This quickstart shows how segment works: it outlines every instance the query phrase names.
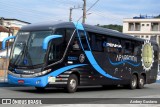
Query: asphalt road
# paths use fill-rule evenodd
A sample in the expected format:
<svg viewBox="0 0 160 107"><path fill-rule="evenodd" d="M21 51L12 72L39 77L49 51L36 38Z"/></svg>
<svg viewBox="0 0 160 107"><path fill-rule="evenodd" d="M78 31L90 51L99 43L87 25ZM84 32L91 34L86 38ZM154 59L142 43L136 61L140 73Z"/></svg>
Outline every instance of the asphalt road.
<svg viewBox="0 0 160 107"><path fill-rule="evenodd" d="M91 87L80 87L77 91L76 93L65 93L63 89L49 88L44 91L45 92L40 92L36 91L34 87L16 87L10 86L4 87L0 86L0 98L41 98L118 98L116 99L110 99L111 102L121 101L121 98L160 98L160 83L154 83L156 84L145 85L145 88L143 89L137 89L133 90L122 88L124 87L112 88L108 87L107 89L103 89L103 88L99 86ZM63 104L41 105L34 105L34 107L40 107L38 106L45 107L82 107L90 106L97 107L97 105L90 105L93 104L98 104L98 107L104 107L107 105L103 104L106 100L98 100L96 101L90 102L89 101L87 105L82 105L83 103L82 101L80 105L67 104ZM160 107L160 105L154 104L136 104L136 106L134 105L129 104L127 105L108 104L107 106L113 107L117 106L115 107ZM7 105L7 107L18 107L21 105ZM27 105L23 105L23 107L27 107ZM84 101L85 103L87 102L85 101Z"/></svg>
<svg viewBox="0 0 160 107"><path fill-rule="evenodd" d="M116 88L112 88L108 87L107 89L103 89L103 88L99 86L93 87L81 87L76 91L78 92L72 93L65 93L64 89L49 88L47 89L43 92L39 92L33 87L0 87L0 98L138 98L136 97L141 98L160 98L160 83L155 83L153 84L145 85L144 89L138 89L132 90L121 87Z"/></svg>

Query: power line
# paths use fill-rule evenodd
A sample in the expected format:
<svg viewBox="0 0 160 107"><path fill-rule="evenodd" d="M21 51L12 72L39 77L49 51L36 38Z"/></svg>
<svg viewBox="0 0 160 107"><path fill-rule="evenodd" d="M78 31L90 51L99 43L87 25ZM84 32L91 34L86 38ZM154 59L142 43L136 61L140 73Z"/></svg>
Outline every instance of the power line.
<svg viewBox="0 0 160 107"><path fill-rule="evenodd" d="M75 7L71 7L70 9L69 20L71 23L72 19L72 10L75 9L83 8L79 6L77 7L73 6Z"/></svg>
<svg viewBox="0 0 160 107"><path fill-rule="evenodd" d="M99 0L97 0L95 3L90 6L91 7L87 9L86 12L86 13L91 9L97 4ZM82 16L76 21L78 22L83 16ZM85 15L86 15L86 14L85 13Z"/></svg>

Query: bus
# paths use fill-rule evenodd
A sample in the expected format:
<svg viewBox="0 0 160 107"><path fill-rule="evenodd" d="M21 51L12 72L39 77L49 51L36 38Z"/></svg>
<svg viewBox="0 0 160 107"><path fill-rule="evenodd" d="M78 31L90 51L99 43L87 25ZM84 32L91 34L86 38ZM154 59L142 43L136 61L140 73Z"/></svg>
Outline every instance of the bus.
<svg viewBox="0 0 160 107"><path fill-rule="evenodd" d="M78 86L87 86L100 85L106 87L109 85L115 86L118 85L126 86L131 89L135 89L137 88L142 89L145 84L150 84L156 82L157 75L158 71L158 62L159 50L158 46L156 42L142 39L138 38L115 31L109 29L78 23L80 22L51 22L47 23L32 24L22 27L16 36L11 36L3 41L3 45L2 48L5 48L5 44L7 40L15 38L13 46L11 51L9 64L8 69L8 82L11 84L17 84L27 86L33 86L38 90L42 90L48 87L59 87L64 88L67 92L72 93L76 91Z"/></svg>

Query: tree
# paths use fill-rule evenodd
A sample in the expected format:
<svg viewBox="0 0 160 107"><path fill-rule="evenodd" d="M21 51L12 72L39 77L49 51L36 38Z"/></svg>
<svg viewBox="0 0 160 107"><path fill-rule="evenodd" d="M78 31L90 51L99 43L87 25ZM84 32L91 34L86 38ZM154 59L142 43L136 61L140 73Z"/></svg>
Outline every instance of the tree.
<svg viewBox="0 0 160 107"><path fill-rule="evenodd" d="M160 15L156 16L153 18L160 18Z"/></svg>
<svg viewBox="0 0 160 107"><path fill-rule="evenodd" d="M106 25L100 25L98 24L96 25L101 27L110 29L120 31L118 32L122 32L122 28L124 28L120 25L112 25L114 24Z"/></svg>

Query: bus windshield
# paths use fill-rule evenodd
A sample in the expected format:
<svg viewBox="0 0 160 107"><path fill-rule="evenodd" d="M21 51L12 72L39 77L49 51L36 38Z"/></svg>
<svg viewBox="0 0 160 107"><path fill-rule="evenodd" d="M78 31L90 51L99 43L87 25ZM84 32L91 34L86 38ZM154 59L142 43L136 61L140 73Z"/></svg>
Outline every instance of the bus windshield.
<svg viewBox="0 0 160 107"><path fill-rule="evenodd" d="M42 48L42 43L45 37L46 37L52 34L53 31L38 31L28 32L20 31L17 35L16 39L13 46L11 55L10 59L10 63L18 66L30 66L42 64L44 63L45 52Z"/></svg>

